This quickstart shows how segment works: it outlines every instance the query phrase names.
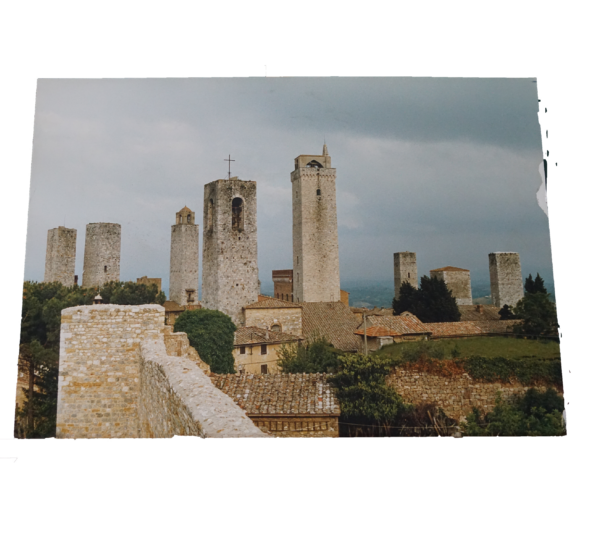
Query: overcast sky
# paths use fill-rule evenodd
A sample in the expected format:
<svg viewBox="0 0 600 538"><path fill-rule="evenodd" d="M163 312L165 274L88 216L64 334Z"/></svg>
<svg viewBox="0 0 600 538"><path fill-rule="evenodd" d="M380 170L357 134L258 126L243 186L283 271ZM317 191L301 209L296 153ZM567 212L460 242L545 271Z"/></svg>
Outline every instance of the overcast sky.
<svg viewBox="0 0 600 538"><path fill-rule="evenodd" d="M196 212L196 222L202 224L203 185L227 175L227 155L232 154L232 174L258 183L258 262L261 282L270 284L272 270L292 268L292 226L290 173L298 154L321 154L324 137L337 173L337 198L341 281L379 280L393 284L393 252L416 251L419 274L447 265L470 269L473 281L489 279L488 252L519 251L524 275L537 272L552 280L548 219L535 200L541 180L538 170L542 157L536 84L527 79L330 78L39 80L37 91L25 279L43 281L47 230L62 225L78 230L76 271L81 281L86 223L113 222L122 224L121 280L134 280L138 276L161 277L168 292L170 232L176 214L185 204Z"/></svg>

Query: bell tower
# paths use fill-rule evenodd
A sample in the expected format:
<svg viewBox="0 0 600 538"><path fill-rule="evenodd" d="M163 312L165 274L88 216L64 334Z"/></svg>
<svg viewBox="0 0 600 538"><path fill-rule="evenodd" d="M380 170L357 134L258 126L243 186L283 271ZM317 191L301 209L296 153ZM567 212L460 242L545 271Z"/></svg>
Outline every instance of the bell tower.
<svg viewBox="0 0 600 538"><path fill-rule="evenodd" d="M197 304L198 300L199 266L199 226L195 224L195 213L185 206L176 215L176 223L172 225L171 240L170 269L169 292L169 299L180 305Z"/></svg>

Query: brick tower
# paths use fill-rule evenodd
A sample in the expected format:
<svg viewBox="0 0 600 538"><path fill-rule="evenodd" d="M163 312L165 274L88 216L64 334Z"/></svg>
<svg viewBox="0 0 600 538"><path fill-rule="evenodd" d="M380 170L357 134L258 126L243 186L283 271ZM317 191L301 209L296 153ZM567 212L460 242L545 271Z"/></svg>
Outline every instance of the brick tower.
<svg viewBox="0 0 600 538"><path fill-rule="evenodd" d="M512 252L497 252L489 254L489 265L492 302L495 306L500 307L505 305L514 306L524 295L521 268L519 254Z"/></svg>
<svg viewBox="0 0 600 538"><path fill-rule="evenodd" d="M66 286L73 286L74 282L76 251L76 244L77 230L60 227L48 230L44 282L59 282Z"/></svg>
<svg viewBox="0 0 600 538"><path fill-rule="evenodd" d="M241 326L243 322L242 308L258 300L259 288L257 255L256 192L256 181L243 181L236 177L229 179L220 179L204 185L203 259L202 274L202 304L204 308L218 310L229 315L237 326Z"/></svg>
<svg viewBox="0 0 600 538"><path fill-rule="evenodd" d="M294 299L298 302L319 302L340 301L340 285L336 198L336 169L331 168L331 159L324 144L322 155L300 155L295 160L295 169L291 174L293 205L293 241Z"/></svg>
<svg viewBox="0 0 600 538"><path fill-rule="evenodd" d="M86 230L82 287L89 287L100 286L107 282L120 280L121 225L113 223L91 223L86 226Z"/></svg>
<svg viewBox="0 0 600 538"><path fill-rule="evenodd" d="M394 254L394 278L395 298L399 299L399 292L402 282L409 282L414 288L418 288L418 281L417 266L416 253L410 252L398 252Z"/></svg>
<svg viewBox="0 0 600 538"><path fill-rule="evenodd" d="M181 305L198 303L199 265L199 226L195 224L195 214L186 206L176 214L176 222L171 228L170 276L169 285L169 300Z"/></svg>

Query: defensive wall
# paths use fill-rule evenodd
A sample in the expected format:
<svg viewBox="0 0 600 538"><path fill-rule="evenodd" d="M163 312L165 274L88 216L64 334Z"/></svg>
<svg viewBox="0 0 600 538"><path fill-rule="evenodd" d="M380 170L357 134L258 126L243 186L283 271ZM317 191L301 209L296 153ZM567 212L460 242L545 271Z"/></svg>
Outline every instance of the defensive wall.
<svg viewBox="0 0 600 538"><path fill-rule="evenodd" d="M164 308L159 305L126 306L122 305L94 305L68 308L62 311L56 436L60 438L170 437L174 435L193 435L203 437L266 437L232 400L216 388L200 367L188 343L182 342L182 333L170 334L164 325ZM172 354L168 353L165 340Z"/></svg>

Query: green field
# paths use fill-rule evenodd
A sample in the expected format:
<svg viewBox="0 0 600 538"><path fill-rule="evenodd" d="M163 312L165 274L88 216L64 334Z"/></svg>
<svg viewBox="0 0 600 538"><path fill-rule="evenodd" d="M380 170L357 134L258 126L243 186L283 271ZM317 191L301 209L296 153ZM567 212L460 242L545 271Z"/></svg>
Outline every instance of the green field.
<svg viewBox="0 0 600 538"><path fill-rule="evenodd" d="M375 353L401 357L408 359L415 359L423 353L432 358L467 358L473 356L487 357L523 358L555 359L560 357L559 343L549 340L537 340L500 337L481 337L479 338L471 338L440 340L421 342L409 342L393 344L383 348Z"/></svg>

